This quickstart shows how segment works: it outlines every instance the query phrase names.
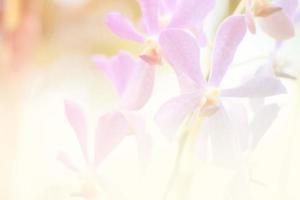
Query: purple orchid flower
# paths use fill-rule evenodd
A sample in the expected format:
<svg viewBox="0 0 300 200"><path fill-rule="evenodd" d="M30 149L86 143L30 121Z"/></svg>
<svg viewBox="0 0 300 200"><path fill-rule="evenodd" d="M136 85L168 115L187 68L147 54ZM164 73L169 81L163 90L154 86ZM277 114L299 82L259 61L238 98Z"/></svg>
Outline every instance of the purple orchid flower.
<svg viewBox="0 0 300 200"><path fill-rule="evenodd" d="M144 106L150 97L152 92L154 80L154 67L148 64L140 59L135 59L128 53L124 52L120 52L119 54L110 58L106 57L100 55L94 56L93 61L97 66L99 70L105 74L107 78L111 81L116 91L120 98L120 105L121 109L130 110L137 110Z"/></svg>
<svg viewBox="0 0 300 200"><path fill-rule="evenodd" d="M171 99L161 106L156 116L156 120L158 124L169 137L172 137L185 118L192 113L198 113L198 116L206 119L205 123L209 128L209 134L201 134L205 137L210 137L214 148L214 154L221 160L227 159L226 153L232 157L232 152L236 152L236 147L237 137L233 134L232 127L235 127L233 123L234 119L232 119L234 107L226 105L227 99L238 98L263 98L283 93L285 89L279 80L271 74L265 73L259 73L234 88L227 88L223 85L222 81L228 70L236 51L246 32L246 24L243 16L230 16L220 26L216 36L212 59L212 65L208 80L202 75L200 63L200 49L196 39L193 35L186 31L178 29L169 29L160 34L160 42L164 55L174 69L184 89L181 95ZM201 146L206 147L203 143Z"/></svg>
<svg viewBox="0 0 300 200"><path fill-rule="evenodd" d="M94 199L98 196L97 175L97 168L102 162L120 143L124 138L130 134L130 128L128 122L121 113L116 112L110 113L104 115L99 118L97 127L95 131L95 142L94 157L91 161L88 153L87 128L86 121L83 113L78 105L70 101L65 101L65 113L68 120L75 134L85 161L86 165L83 169L75 165L67 154L63 152L58 152L57 159L61 161L66 167L75 172L80 174L86 171L85 178L87 179L82 186L82 190L80 193L72 194L75 196L80 196L90 200Z"/></svg>
<svg viewBox="0 0 300 200"><path fill-rule="evenodd" d="M95 56L93 59L97 66L100 71L104 73L107 78L111 81L120 99L120 114L126 119L128 124L130 124L130 129L136 137L138 146L139 158L142 164L143 165L147 164L148 158L149 160L151 150L152 142L151 138L149 134L146 130L146 126L144 120L136 113L134 111L141 109L147 102L151 95L153 87L154 79L154 67L140 59L134 59L129 53L121 52L115 56L110 58L102 56Z"/></svg>
<svg viewBox="0 0 300 200"><path fill-rule="evenodd" d="M203 37L202 29L201 26L204 19L214 6L214 0L138 0L142 13L142 25L143 32L136 29L131 21L121 14L114 12L109 13L106 18L106 23L111 30L119 36L126 39L145 44L147 46L141 56L142 59L151 64L159 64L161 61L161 56L157 39L162 31L166 28L173 28L192 29L199 32L201 37Z"/></svg>
<svg viewBox="0 0 300 200"><path fill-rule="evenodd" d="M285 40L290 38L294 36L295 32L293 23L293 19L295 14L295 10L297 6L297 0L278 1L274 3L270 3L263 1L259 1L247 0L246 7L246 15L245 13L247 25L250 32L255 33L256 31L256 26L254 20L255 16L259 25L262 30L267 34L275 39L280 40Z"/></svg>

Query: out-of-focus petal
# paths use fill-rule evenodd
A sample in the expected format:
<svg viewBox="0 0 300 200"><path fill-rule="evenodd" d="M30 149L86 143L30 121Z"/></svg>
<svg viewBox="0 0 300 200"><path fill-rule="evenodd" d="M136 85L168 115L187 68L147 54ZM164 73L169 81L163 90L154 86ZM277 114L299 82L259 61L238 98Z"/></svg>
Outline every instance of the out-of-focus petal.
<svg viewBox="0 0 300 200"><path fill-rule="evenodd" d="M66 100L65 103L65 113L67 118L75 133L81 148L83 155L87 162L88 160L87 139L87 134L86 121L83 113L80 107L76 104L75 103L68 100Z"/></svg>
<svg viewBox="0 0 300 200"><path fill-rule="evenodd" d="M116 34L121 37L126 39L131 40L138 42L142 42L144 41L144 37L136 30L131 22L124 16L119 13L113 12L109 13L108 13L106 17L106 23L109 28Z"/></svg>
<svg viewBox="0 0 300 200"><path fill-rule="evenodd" d="M160 1L159 3L160 0L138 0L142 12L143 20L144 22L146 27L146 31L151 34L156 33L158 33L157 32L159 28L159 24L158 17L160 5L159 6Z"/></svg>
<svg viewBox="0 0 300 200"><path fill-rule="evenodd" d="M207 15L213 8L215 4L215 0L182 0L178 2L178 5L176 10L170 22L169 27L178 28L191 28L194 26L198 27L198 24L201 24Z"/></svg>
<svg viewBox="0 0 300 200"><path fill-rule="evenodd" d="M207 37L203 29L204 28L201 28L197 30L197 39L198 37L200 47L206 47L207 45Z"/></svg>
<svg viewBox="0 0 300 200"><path fill-rule="evenodd" d="M200 91L199 94L184 94L177 97L171 99L162 105L157 113L155 117L155 120L158 125L166 136L171 139L175 136L177 130L180 126L188 114L192 113L197 107L200 103L201 99L202 95L201 97Z"/></svg>
<svg viewBox="0 0 300 200"><path fill-rule="evenodd" d="M166 13L166 14L174 12L174 11L176 8L178 1L179 0L162 0L162 8L163 6L162 10L165 11L162 13Z"/></svg>
<svg viewBox="0 0 300 200"><path fill-rule="evenodd" d="M177 74L178 81L180 88L181 94L186 94L196 92L199 90L199 85L189 77L184 74Z"/></svg>
<svg viewBox="0 0 300 200"><path fill-rule="evenodd" d="M138 65L135 70L136 71L133 71L129 81L128 82L126 89L123 94L121 98L121 103L124 108L132 110L140 109L147 102L150 97L152 93L154 82L155 73L155 69L154 66L148 64L141 60L140 60Z"/></svg>
<svg viewBox="0 0 300 200"><path fill-rule="evenodd" d="M63 152L59 152L57 155L57 160L58 160L64 164L64 165L70 169L75 172L79 172L79 169L75 166L67 155Z"/></svg>
<svg viewBox="0 0 300 200"><path fill-rule="evenodd" d="M253 34L257 33L256 32L256 27L253 15L252 14L252 10L251 12L252 6L252 0L248 0L246 6L246 11L245 16L246 24L248 28L249 31Z"/></svg>
<svg viewBox="0 0 300 200"><path fill-rule="evenodd" d="M244 16L230 16L221 24L217 33L213 51L211 75L209 81L211 84L216 86L220 84L226 72L234 57L236 51L240 43L244 37L246 32L246 25Z"/></svg>
<svg viewBox="0 0 300 200"><path fill-rule="evenodd" d="M256 27L253 16L248 13L246 13L245 18L248 30L253 34L257 33L256 32Z"/></svg>
<svg viewBox="0 0 300 200"><path fill-rule="evenodd" d="M276 0L275 3L282 8L287 15L292 19L294 16L296 12L298 5L298 0Z"/></svg>
<svg viewBox="0 0 300 200"><path fill-rule="evenodd" d="M294 36L295 32L292 20L285 13L282 9L270 15L263 17L257 17L257 20L262 30L270 36L277 40L285 40L290 38Z"/></svg>
<svg viewBox="0 0 300 200"><path fill-rule="evenodd" d="M189 33L183 30L177 29L169 29L162 32L159 39L160 44L164 55L167 60L172 66L179 77L182 73L183 74L188 77L201 87L203 87L205 82L201 72L200 63L200 49L198 45L197 40Z"/></svg>
<svg viewBox="0 0 300 200"><path fill-rule="evenodd" d="M203 134L207 134L210 138L211 146L212 157L212 161L218 165L225 167L236 167L241 152L239 146L238 136L233 126L234 119L230 118L224 108L221 106L219 110L212 116L207 119L204 124L203 130Z"/></svg>
<svg viewBox="0 0 300 200"><path fill-rule="evenodd" d="M95 134L95 158L94 162L95 166L99 165L102 160L112 151L117 147L124 138L125 137L129 134L130 128L128 122L124 116L119 112L113 112L111 113L105 114L104 116L100 117L98 121L98 125Z"/></svg>
<svg viewBox="0 0 300 200"><path fill-rule="evenodd" d="M97 66L107 77L112 83L116 89L119 95L121 96L126 88L131 77L133 73L136 69L138 64L137 63L131 55L125 52L120 52L119 54L111 58L109 58L99 55L93 57L92 59L93 61Z"/></svg>
<svg viewBox="0 0 300 200"><path fill-rule="evenodd" d="M264 106L259 110L255 113L254 117L250 125L250 126L252 133L252 140L251 145L252 143L252 148L255 148L259 141L270 127L277 116L277 115L279 111L279 106L275 104L270 104Z"/></svg>
<svg viewBox="0 0 300 200"><path fill-rule="evenodd" d="M231 97L243 97L256 98L260 98L272 96L282 94L286 92L286 90L280 80L275 77L271 76L256 76L250 79L251 80L246 81L239 86L235 88L227 89L222 90L222 96Z"/></svg>
<svg viewBox="0 0 300 200"><path fill-rule="evenodd" d="M294 18L295 23L299 23L300 21L300 12L297 12L295 15L295 20Z"/></svg>

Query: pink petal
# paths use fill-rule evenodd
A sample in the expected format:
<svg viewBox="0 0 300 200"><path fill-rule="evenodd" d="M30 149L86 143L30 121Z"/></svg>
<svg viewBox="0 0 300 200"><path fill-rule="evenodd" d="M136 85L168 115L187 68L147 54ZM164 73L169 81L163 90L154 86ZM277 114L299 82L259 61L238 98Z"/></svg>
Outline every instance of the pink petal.
<svg viewBox="0 0 300 200"><path fill-rule="evenodd" d="M207 45L207 37L203 29L203 28L199 29L198 30L197 36L199 41L199 45L202 47L206 47Z"/></svg>
<svg viewBox="0 0 300 200"><path fill-rule="evenodd" d="M253 16L248 13L246 13L245 18L248 30L253 34L257 33L256 32L256 27L255 22Z"/></svg>
<svg viewBox="0 0 300 200"><path fill-rule="evenodd" d="M256 148L255 147L266 132L272 124L275 119L276 118L279 111L279 106L275 104L270 104L264 106L259 110L255 113L254 117L250 125L250 127L252 131L252 148Z"/></svg>
<svg viewBox="0 0 300 200"><path fill-rule="evenodd" d="M112 83L116 89L119 95L121 96L124 92L132 75L133 71L135 71L137 67L138 64L131 55L125 52L120 52L119 54L111 58L108 58L100 55L96 56L93 57L93 61L97 66L107 77Z"/></svg>
<svg viewBox="0 0 300 200"><path fill-rule="evenodd" d="M113 149L117 147L120 143L129 133L130 128L128 122L124 116L119 112L112 112L114 113L109 113L99 118L98 123L98 124L95 135L95 166L98 166L101 162Z"/></svg>
<svg viewBox="0 0 300 200"><path fill-rule="evenodd" d="M181 94L191 93L196 92L199 90L199 85L197 85L194 81L189 78L191 77L189 77L184 74L179 74L178 72L177 76L181 92Z"/></svg>
<svg viewBox="0 0 300 200"><path fill-rule="evenodd" d="M64 165L70 169L75 172L79 172L79 169L75 166L67 155L63 152L59 152L57 155L57 160L61 161Z"/></svg>
<svg viewBox="0 0 300 200"><path fill-rule="evenodd" d="M226 19L220 26L216 36L215 44L213 52L212 68L210 80L208 81L214 85L219 85L221 82L226 72L234 57L236 51L240 43L244 37L246 32L246 27L245 20L243 16L231 16Z"/></svg>
<svg viewBox="0 0 300 200"><path fill-rule="evenodd" d="M162 13L168 13L166 14L174 12L175 9L177 5L178 1L179 0L164 0L162 1L162 5L163 9L161 10L165 11Z"/></svg>
<svg viewBox="0 0 300 200"><path fill-rule="evenodd" d="M202 23L207 15L213 8L215 4L215 0L181 0L183 1L179 1L177 8L170 22L169 27L178 28L193 28L193 26L199 27L197 26Z"/></svg>
<svg viewBox="0 0 300 200"><path fill-rule="evenodd" d="M285 40L290 38L294 36L295 32L294 28L293 23L289 17L287 16L283 10L278 10L280 11L275 12L272 14L265 17L258 17L258 22L262 30L270 36L278 40Z"/></svg>
<svg viewBox="0 0 300 200"><path fill-rule="evenodd" d="M127 109L134 110L139 109L144 106L150 97L151 96L154 82L154 73L155 71L154 66L148 64L141 60L136 68L132 73L129 81L128 82L127 86L123 94L122 93L121 102L122 106Z"/></svg>
<svg viewBox="0 0 300 200"><path fill-rule="evenodd" d="M171 64L178 76L182 74L187 77L188 77L201 87L203 87L205 83L204 79L201 72L200 61L200 49L198 45L197 40L189 33L185 31L178 29L169 29L162 32L159 39L159 42L163 53L168 62Z"/></svg>
<svg viewBox="0 0 300 200"><path fill-rule="evenodd" d="M79 143L85 159L88 161L87 144L87 131L85 118L81 109L78 105L73 102L65 100L65 113L67 118L75 133Z"/></svg>
<svg viewBox="0 0 300 200"><path fill-rule="evenodd" d="M252 10L251 12L252 6L252 0L248 0L246 5L246 9L245 18L247 27L249 31L253 34L257 33L256 32L256 27L253 15L252 14Z"/></svg>
<svg viewBox="0 0 300 200"><path fill-rule="evenodd" d="M131 40L138 42L142 42L144 41L144 37L139 33L137 31L131 22L124 16L119 13L113 12L109 13L108 13L106 17L106 23L107 25L114 33L123 38Z"/></svg>
<svg viewBox="0 0 300 200"><path fill-rule="evenodd" d="M160 6L159 3L160 0L138 0L142 13L144 22L146 27L146 31L151 34L156 33L158 33L157 32L159 28L158 14Z"/></svg>
<svg viewBox="0 0 300 200"><path fill-rule="evenodd" d="M200 103L201 101L201 92L197 93L199 94L184 94L177 97L171 99L162 105L159 110L155 116L155 120L158 125L166 136L171 139L173 138L177 130L187 116L187 115L192 113Z"/></svg>
<svg viewBox="0 0 300 200"><path fill-rule="evenodd" d="M280 81L280 80L275 77L271 76L256 76L250 79L251 80L246 81L238 87L229 89L224 89L222 92L222 96L231 97L241 97L256 98L260 98L272 96L282 94L286 92L285 88Z"/></svg>

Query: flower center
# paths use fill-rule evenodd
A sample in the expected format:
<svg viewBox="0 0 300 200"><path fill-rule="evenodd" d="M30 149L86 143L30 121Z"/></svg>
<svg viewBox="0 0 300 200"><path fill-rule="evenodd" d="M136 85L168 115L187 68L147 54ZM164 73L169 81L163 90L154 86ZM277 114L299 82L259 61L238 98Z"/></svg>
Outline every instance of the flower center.
<svg viewBox="0 0 300 200"><path fill-rule="evenodd" d="M211 88L206 91L201 101L200 106L200 115L205 116L210 116L215 113L218 109L220 104L220 89L218 88Z"/></svg>
<svg viewBox="0 0 300 200"><path fill-rule="evenodd" d="M83 171L81 176L82 182L80 194L84 197L89 199L98 197L101 192L98 184L96 172L94 168L93 167L89 167L84 171Z"/></svg>
<svg viewBox="0 0 300 200"><path fill-rule="evenodd" d="M159 46L156 41L155 38L148 38L147 40L146 38L145 45L146 47L143 52L140 56L140 58L151 65L154 65L161 64L161 55L160 51Z"/></svg>

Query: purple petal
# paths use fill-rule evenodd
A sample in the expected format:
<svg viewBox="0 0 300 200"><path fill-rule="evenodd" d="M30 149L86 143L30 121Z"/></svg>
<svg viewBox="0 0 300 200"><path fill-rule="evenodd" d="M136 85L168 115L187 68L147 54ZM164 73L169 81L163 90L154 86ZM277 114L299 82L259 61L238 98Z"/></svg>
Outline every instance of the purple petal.
<svg viewBox="0 0 300 200"><path fill-rule="evenodd" d="M299 23L300 21L300 12L297 12L295 15L295 20L294 18L295 22L295 23Z"/></svg>
<svg viewBox="0 0 300 200"><path fill-rule="evenodd" d="M112 83L116 89L119 95L122 96L134 71L136 70L138 64L131 55L125 52L120 52L119 54L111 58L109 58L99 55L92 58L94 63L97 65L98 69L100 69L107 77Z"/></svg>
<svg viewBox="0 0 300 200"><path fill-rule="evenodd" d="M219 85L221 82L226 72L234 57L236 51L240 43L244 37L246 32L246 28L245 19L243 16L230 16L221 24L217 33L213 52L212 63L211 76L209 81L214 85Z"/></svg>
<svg viewBox="0 0 300 200"><path fill-rule="evenodd" d="M271 76L256 76L250 79L251 80L246 81L238 87L229 89L226 89L222 90L222 96L231 97L241 97L256 98L260 98L272 96L282 94L286 92L286 90L282 83L281 84L280 80L275 77Z"/></svg>
<svg viewBox="0 0 300 200"><path fill-rule="evenodd" d="M202 23L204 19L207 15L213 8L215 4L215 0L180 0L178 4L177 8L170 22L169 27L178 28L193 28L194 26L198 27L198 25Z"/></svg>
<svg viewBox="0 0 300 200"><path fill-rule="evenodd" d="M292 19L294 16L297 10L298 4L298 0L276 0L275 3L281 7L288 16Z"/></svg>
<svg viewBox="0 0 300 200"><path fill-rule="evenodd" d="M294 26L292 21L283 10L278 10L280 11L275 12L272 14L265 17L258 17L258 22L262 30L270 36L277 40L285 40L289 39L295 35L295 31Z"/></svg>
<svg viewBox="0 0 300 200"><path fill-rule="evenodd" d="M200 61L200 49L197 43L197 41L192 35L185 31L178 29L169 29L162 32L160 36L159 41L163 53L168 62L171 64L177 74L177 76L181 76L181 74L188 77L201 87L203 87L205 83L204 79L201 72Z"/></svg>
<svg viewBox="0 0 300 200"><path fill-rule="evenodd" d="M252 8L252 0L248 0L246 4L246 8L245 19L247 26L248 30L253 34L257 33L256 32L256 27L254 19L254 17L251 10Z"/></svg>
<svg viewBox="0 0 300 200"><path fill-rule="evenodd" d="M162 7L163 13L168 13L166 14L170 13L174 12L174 11L176 8L178 0L163 0L162 3Z"/></svg>
<svg viewBox="0 0 300 200"><path fill-rule="evenodd" d="M146 27L146 31L151 34L156 33L158 33L157 32L159 28L158 14L160 6L159 3L160 0L138 0L142 12L143 20L144 22Z"/></svg>
<svg viewBox="0 0 300 200"><path fill-rule="evenodd" d="M275 104L269 104L271 105L266 105L256 112L252 121L250 125L250 127L252 131L252 137L253 135L252 142L252 148L255 148L259 141L263 136L269 128L277 116L277 115L279 111L279 106Z"/></svg>
<svg viewBox="0 0 300 200"><path fill-rule="evenodd" d="M121 37L126 39L131 40L138 42L143 42L144 40L144 36L137 32L132 23L124 16L119 13L113 12L110 13L108 13L106 17L106 23L109 28L116 34Z"/></svg>
<svg viewBox="0 0 300 200"><path fill-rule="evenodd" d="M166 136L171 139L173 138L177 130L187 116L187 115L191 113L196 109L197 105L200 105L201 97L200 91L199 94L185 94L171 99L162 105L157 113L155 117L155 120L158 125Z"/></svg>
<svg viewBox="0 0 300 200"><path fill-rule="evenodd" d="M122 95L121 102L122 106L127 109L134 110L140 109L143 105L144 106L150 97L152 93L153 88L155 71L154 66L148 64L141 60L136 68L132 73L129 81L128 82L126 89Z"/></svg>
<svg viewBox="0 0 300 200"><path fill-rule="evenodd" d="M112 112L114 113L109 113L99 118L95 138L95 159L94 163L97 167L105 157L120 144L120 143L129 133L130 128L128 122L124 116L119 112Z"/></svg>
<svg viewBox="0 0 300 200"><path fill-rule="evenodd" d="M87 144L87 131L85 118L81 109L78 105L73 102L65 100L65 113L67 118L75 133L79 143L85 159L88 161Z"/></svg>

